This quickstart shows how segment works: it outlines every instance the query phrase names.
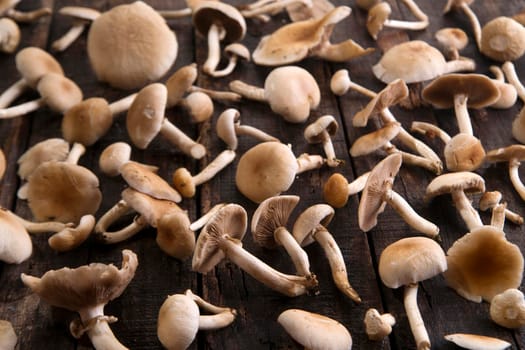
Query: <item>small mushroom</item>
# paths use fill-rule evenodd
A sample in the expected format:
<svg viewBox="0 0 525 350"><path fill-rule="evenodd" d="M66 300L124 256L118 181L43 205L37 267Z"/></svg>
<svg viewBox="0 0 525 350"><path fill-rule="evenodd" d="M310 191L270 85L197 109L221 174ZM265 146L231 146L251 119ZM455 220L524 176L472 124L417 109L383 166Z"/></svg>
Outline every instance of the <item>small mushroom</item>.
<svg viewBox="0 0 525 350"><path fill-rule="evenodd" d="M282 312L278 317L277 321L293 339L304 347L304 349L315 350L347 350L352 348L352 338L350 332L339 322L326 316L311 312L299 309L289 309Z"/></svg>
<svg viewBox="0 0 525 350"><path fill-rule="evenodd" d="M401 286L405 286L404 298L404 304L408 319L416 344L417 349L430 349L431 345L430 340L417 304L417 294L419 282L433 277L447 270L447 260L444 252L440 245L433 240L425 237L409 237L397 241L387 246L381 254L379 262L379 274L382 281L388 288L397 288Z"/></svg>
<svg viewBox="0 0 525 350"><path fill-rule="evenodd" d="M515 20L510 17L500 16L489 21L482 27L480 43L479 49L481 53L490 58L499 62L512 61L519 59L525 52L525 28Z"/></svg>
<svg viewBox="0 0 525 350"><path fill-rule="evenodd" d="M48 16L52 13L51 9L47 7L43 7L35 10L29 11L24 11L16 10L15 8L22 0L6 0L0 2L0 16L5 16L9 17L18 22L31 22L35 21L44 16Z"/></svg>
<svg viewBox="0 0 525 350"><path fill-rule="evenodd" d="M121 142L116 142L109 145L102 151L99 157L99 167L102 172L103 173L108 176L113 177L117 176L121 174L121 167L125 164L130 161L132 148L128 143L120 141ZM158 167L144 164L140 164L151 171L155 173L158 171Z"/></svg>
<svg viewBox="0 0 525 350"><path fill-rule="evenodd" d="M100 16L100 12L94 9L77 6L65 6L59 9L58 13L65 16L71 17L73 21L72 27L64 34L60 38L55 40L51 45L51 49L55 51L64 51L83 33L86 27Z"/></svg>
<svg viewBox="0 0 525 350"><path fill-rule="evenodd" d="M17 24L12 20L8 18L0 18L0 52L2 52L10 54L16 51L20 42L21 37L20 30Z"/></svg>
<svg viewBox="0 0 525 350"><path fill-rule="evenodd" d="M328 178L323 187L323 199L331 206L335 208L341 208L345 206L348 200L349 196L359 193L363 190L370 173L366 172L350 182L340 173L335 173Z"/></svg>
<svg viewBox="0 0 525 350"><path fill-rule="evenodd" d="M231 43L224 48L224 52L228 59L228 65L222 69L209 72L210 75L214 77L223 77L228 75L232 73L238 63L239 60L244 60L249 62L251 60L250 53L247 47L242 44L238 43Z"/></svg>
<svg viewBox="0 0 525 350"><path fill-rule="evenodd" d="M402 157L399 153L394 153L381 161L371 170L362 193L361 199L358 210L358 221L360 229L366 232L370 230L377 225L377 216L382 213L387 203L391 205L396 212L414 229L434 239L439 239L439 228L431 222L418 215L403 198L392 189L394 179L398 172L402 163Z"/></svg>
<svg viewBox="0 0 525 350"><path fill-rule="evenodd" d="M331 137L338 131L338 124L334 117L330 115L326 115L320 117L315 121L307 126L304 131L304 136L307 142L311 144L316 143L322 143L323 148L326 156L326 162L329 167L336 167L343 161L336 158L334 148Z"/></svg>
<svg viewBox="0 0 525 350"><path fill-rule="evenodd" d="M320 168L325 162L322 156L303 154L297 159L289 147L279 142L264 142L254 146L243 154L239 160L237 167L235 180L237 188L241 193L254 202L259 203L265 199L279 194L289 189L297 175L305 171Z"/></svg>
<svg viewBox="0 0 525 350"><path fill-rule="evenodd" d="M500 91L500 98L494 103L490 105L490 107L500 109L506 109L510 108L515 105L518 97L517 91L513 84L505 82L505 76L503 70L498 66L493 65L489 67L490 70L495 77L492 81L496 84L497 87Z"/></svg>
<svg viewBox="0 0 525 350"><path fill-rule="evenodd" d="M222 307L218 307L207 302L187 289L184 294L176 294L168 296L162 305L159 311L157 325L157 336L164 347L168 349L187 349L196 337L198 330L213 330L222 328L232 324L238 312L234 309ZM213 315L200 315L199 307L200 307Z"/></svg>
<svg viewBox="0 0 525 350"><path fill-rule="evenodd" d="M454 334L445 335L444 338L449 341L464 349L479 350L502 350L507 349L513 345L506 341L496 338L474 334L456 333Z"/></svg>
<svg viewBox="0 0 525 350"><path fill-rule="evenodd" d="M490 317L494 322L503 327L514 329L522 327L525 323L525 299L523 293L519 290L514 288L510 288L494 296L491 301L490 306Z"/></svg>
<svg viewBox="0 0 525 350"><path fill-rule="evenodd" d="M487 153L485 159L489 162L508 162L508 170L510 179L512 184L514 188L523 200L525 200L525 186L520 178L519 173L519 169L521 161L525 160L525 145L518 145L516 144L505 147L492 150Z"/></svg>
<svg viewBox="0 0 525 350"><path fill-rule="evenodd" d="M0 320L0 347L5 350L14 350L16 345L18 341L18 338L11 323L6 320Z"/></svg>
<svg viewBox="0 0 525 350"><path fill-rule="evenodd" d="M273 112L280 115L287 121L291 123L301 123L305 122L309 115L311 110L315 110L319 105L321 97L319 87L314 77L306 70L297 66L285 66L273 69L265 80L264 89L251 85L249 85L239 80L232 81L229 85L230 89L246 98L262 102L268 103Z"/></svg>
<svg viewBox="0 0 525 350"><path fill-rule="evenodd" d="M369 34L376 40L379 33L384 27L411 30L422 30L428 27L429 23L428 17L413 0L403 0L403 3L418 20L419 21L409 21L389 19L391 12L391 6L386 2L380 2L368 9L367 23L366 23Z"/></svg>
<svg viewBox="0 0 525 350"><path fill-rule="evenodd" d="M302 247L306 246L314 242L319 243L323 249L328 260L331 270L333 279L338 289L345 295L357 303L361 303L361 298L351 285L348 280L346 267L342 253L337 243L332 235L326 227L331 221L334 215L334 209L326 204L317 204L311 206L302 212L297 219L293 227L292 234Z"/></svg>
<svg viewBox="0 0 525 350"><path fill-rule="evenodd" d="M382 340L389 335L392 331L392 326L395 326L396 321L393 315L389 313L380 314L378 310L370 307L367 311L364 318L365 330L368 337L371 340L377 341Z"/></svg>
<svg viewBox="0 0 525 350"><path fill-rule="evenodd" d="M501 202L502 196L501 192L497 191L487 191L480 197L479 202L479 209L483 211L490 209L494 211L497 206ZM505 218L513 222L518 225L523 224L524 220L522 216L506 208L504 209Z"/></svg>
<svg viewBox="0 0 525 350"><path fill-rule="evenodd" d="M129 250L122 250L123 260L121 269L117 269L113 264L108 265L100 263L94 263L73 269L67 267L57 270L51 270L45 273L41 278L35 277L21 273L22 282L43 300L51 305L80 313L80 319L72 322L69 327L72 335L78 338L86 332L95 349L116 349L122 350L127 349L116 339L108 324L117 321L116 317L104 315L103 309L108 302L120 296L134 276L138 263L136 254Z"/></svg>
<svg viewBox="0 0 525 350"><path fill-rule="evenodd" d="M468 42L468 37L466 33L460 28L455 28L447 27L441 29L436 32L434 36L437 41L441 44L444 50L444 54L447 59L452 60L456 60L460 58L459 51L463 49L467 46Z"/></svg>

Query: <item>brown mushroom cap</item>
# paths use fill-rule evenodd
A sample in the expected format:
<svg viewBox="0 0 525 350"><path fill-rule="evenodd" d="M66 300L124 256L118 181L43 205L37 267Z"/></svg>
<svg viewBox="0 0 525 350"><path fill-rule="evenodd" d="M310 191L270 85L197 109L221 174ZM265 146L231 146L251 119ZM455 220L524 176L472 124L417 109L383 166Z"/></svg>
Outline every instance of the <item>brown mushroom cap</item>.
<svg viewBox="0 0 525 350"><path fill-rule="evenodd" d="M472 171L479 168L485 159L485 151L479 139L474 136L467 133L458 133L445 145L444 152L446 166L449 171Z"/></svg>
<svg viewBox="0 0 525 350"><path fill-rule="evenodd" d="M15 57L15 61L17 69L28 85L35 88L38 82L42 76L48 73L55 73L63 75L64 73L62 67L55 58L45 51L37 47L28 47L19 51Z"/></svg>
<svg viewBox="0 0 525 350"><path fill-rule="evenodd" d="M507 241L504 232L493 226L481 226L473 230L457 240L447 252L448 269L444 275L448 285L454 289L463 297L476 302L483 300L490 302L494 296L510 288L519 288L522 278L524 263L523 256L518 246Z"/></svg>
<svg viewBox="0 0 525 350"><path fill-rule="evenodd" d="M295 238L301 246L306 246L316 241L315 240L314 235L319 226L327 227L332 220L335 213L334 209L330 206L326 204L317 204L309 207L301 213L294 224L292 231Z"/></svg>
<svg viewBox="0 0 525 350"><path fill-rule="evenodd" d="M246 24L244 18L236 8L228 4L219 1L201 0L197 4L192 13L193 25L199 34L206 37L209 29L212 24L218 25L224 29L225 33L224 42L234 42L242 39L246 32Z"/></svg>
<svg viewBox="0 0 525 350"><path fill-rule="evenodd" d="M174 186L183 197L187 198L191 198L195 196L196 190L196 185L193 179L193 176L188 169L184 168L178 168L173 174L172 179Z"/></svg>
<svg viewBox="0 0 525 350"><path fill-rule="evenodd" d="M180 260L184 260L192 256L195 246L195 234L190 228L190 221L187 212L180 210L175 210L164 215L157 221L157 232L156 241L160 248L168 255Z"/></svg>
<svg viewBox="0 0 525 350"><path fill-rule="evenodd" d="M113 116L108 103L104 98L99 98L95 97L84 100L70 108L66 112L63 117L61 126L63 137L69 142L79 142L85 146L89 146L93 144L108 132L113 122Z"/></svg>
<svg viewBox="0 0 525 350"><path fill-rule="evenodd" d="M125 89L131 89L143 86L149 82L157 80L167 72L174 62L177 56L178 46L175 33L168 27L165 21L153 8L140 0L130 4L116 6L99 16L91 25L87 41L87 50L91 65L98 79L118 88Z"/></svg>
<svg viewBox="0 0 525 350"><path fill-rule="evenodd" d="M49 108L60 113L64 113L72 107L81 102L83 97L83 93L76 83L61 74L53 73L46 73L40 80L37 85L37 90Z"/></svg>
<svg viewBox="0 0 525 350"><path fill-rule="evenodd" d="M326 202L333 207L337 208L341 208L345 206L348 200L348 181L345 176L339 173L333 173L325 183L323 187L323 197Z"/></svg>
<svg viewBox="0 0 525 350"><path fill-rule="evenodd" d="M461 50L467 46L468 42L468 37L466 33L462 29L458 28L442 28L435 33L435 37L438 42L446 48L449 48L457 50Z"/></svg>
<svg viewBox="0 0 525 350"><path fill-rule="evenodd" d="M521 24L509 17L500 16L493 19L483 26L481 33L481 43L480 52L492 59L500 62L513 61L521 57L525 52L525 30Z"/></svg>
<svg viewBox="0 0 525 350"><path fill-rule="evenodd" d="M288 146L278 142L265 142L256 145L242 155L239 161L236 172L236 185L240 192L252 201L259 203L265 199L279 194L284 191L288 190L295 178L298 168L296 157Z"/></svg>
<svg viewBox="0 0 525 350"><path fill-rule="evenodd" d="M0 239L1 243L0 256L0 260L9 264L18 264L28 259L32 253L32 241L27 231L18 218L13 213L6 209L0 207Z"/></svg>
<svg viewBox="0 0 525 350"><path fill-rule="evenodd" d="M128 162L131 157L131 146L125 142L114 142L106 147L101 153L99 157L99 167L102 172L106 175L114 177L119 175L121 166Z"/></svg>
<svg viewBox="0 0 525 350"><path fill-rule="evenodd" d="M525 145L514 144L509 146L492 150L487 153L485 159L490 162L508 162L512 160L516 160L521 161L525 160Z"/></svg>

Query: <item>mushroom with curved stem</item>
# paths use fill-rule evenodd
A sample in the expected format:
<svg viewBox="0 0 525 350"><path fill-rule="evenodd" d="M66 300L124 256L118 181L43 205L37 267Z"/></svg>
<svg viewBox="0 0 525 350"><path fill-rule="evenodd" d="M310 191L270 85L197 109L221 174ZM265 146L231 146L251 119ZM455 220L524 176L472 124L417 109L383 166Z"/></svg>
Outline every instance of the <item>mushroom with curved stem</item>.
<svg viewBox="0 0 525 350"><path fill-rule="evenodd" d="M494 296L491 301L489 310L491 319L499 325L507 328L516 329L525 325L525 299L523 293L519 290L515 288L510 288Z"/></svg>
<svg viewBox="0 0 525 350"><path fill-rule="evenodd" d="M110 329L109 324L116 321L116 317L104 315L104 306L110 301L120 296L134 276L138 263L136 254L129 250L122 250L123 257L121 270L111 264L94 263L76 268L64 268L57 270L49 270L40 278L21 273L21 278L23 283L42 299L51 305L80 313L80 320L73 321L70 325L70 330L75 337L79 337L86 332L95 348L99 350L105 349L126 350L125 346L121 344Z"/></svg>
<svg viewBox="0 0 525 350"><path fill-rule="evenodd" d="M305 122L309 115L311 110L315 110L319 105L321 96L319 87L314 77L305 69L297 66L286 66L273 69L265 79L264 88L260 88L252 85L247 84L239 80L231 81L229 85L230 89L246 98L257 101L268 103L273 112L280 115L287 121L293 123L301 123Z"/></svg>
<svg viewBox="0 0 525 350"><path fill-rule="evenodd" d="M323 199L331 206L335 208L341 208L345 206L348 200L349 196L359 193L363 190L370 172L366 172L350 182L340 173L335 173L328 178L323 187Z"/></svg>
<svg viewBox="0 0 525 350"><path fill-rule="evenodd" d="M459 51L463 49L467 46L468 42L468 36L463 30L459 28L446 27L436 31L434 36L437 41L443 46L444 52L445 57L449 60L456 60L460 58Z"/></svg>
<svg viewBox="0 0 525 350"><path fill-rule="evenodd" d="M339 62L343 62L374 52L373 48L364 49L351 39L335 44L330 43L330 37L335 25L350 15L352 9L347 6L339 6L327 13L322 18L295 22L285 25L278 29L273 33L262 38L252 54L252 59L257 65L274 66L284 65L298 62L307 57L317 57L324 60Z"/></svg>
<svg viewBox="0 0 525 350"><path fill-rule="evenodd" d="M455 344L460 347L465 349L478 350L502 350L507 349L513 345L506 341L497 338L485 336L475 334L457 333L453 334L449 334L444 336L445 339Z"/></svg>
<svg viewBox="0 0 525 350"><path fill-rule="evenodd" d="M470 231L478 227L483 226L481 219L477 210L475 210L466 194L469 193L473 194L485 192L485 181L481 176L475 173L463 171L465 172L446 173L435 178L427 185L425 197L425 201L429 201L434 197L449 193L451 194L454 205Z"/></svg>
<svg viewBox="0 0 525 350"><path fill-rule="evenodd" d="M240 118L240 112L236 109L230 108L223 111L219 116L216 122L216 132L218 137L225 142L228 148L235 151L238 145L237 135L249 135L263 142L274 141L279 142L278 139L257 128L247 125L241 125Z"/></svg>
<svg viewBox="0 0 525 350"><path fill-rule="evenodd" d="M223 328L231 324L236 318L237 310L225 307L218 307L207 302L187 289L184 294L176 294L168 296L162 305L159 311L157 325L157 336L164 347L168 349L187 349L196 337L198 330L211 330ZM213 315L201 315L199 307L212 314Z"/></svg>
<svg viewBox="0 0 525 350"><path fill-rule="evenodd" d="M419 21L412 21L396 20L390 19L391 9L390 5L386 2L381 2L368 9L367 23L366 23L369 34L376 40L379 33L384 27L399 29L414 30L422 30L427 28L429 24L428 16L421 10L415 1L411 0L402 0L403 3L418 20Z"/></svg>
<svg viewBox="0 0 525 350"><path fill-rule="evenodd" d="M298 275L313 279L317 278L310 270L310 265L308 255L297 242L292 234L286 228L287 222L292 212L300 200L299 196L287 195L281 195L268 198L259 204L253 215L251 225L251 229L253 240L259 245L265 248L273 249L281 245L286 251L290 257L296 269Z"/></svg>
<svg viewBox="0 0 525 350"><path fill-rule="evenodd" d="M299 309L289 309L284 311L278 316L277 321L295 341L304 346L304 350L323 350L327 349L336 350L347 350L352 348L352 338L350 332L339 322L333 319L323 315Z"/></svg>
<svg viewBox="0 0 525 350"><path fill-rule="evenodd" d="M326 204L317 204L311 206L301 213L297 219L293 227L292 234L300 245L304 247L314 242L318 242L323 249L328 260L332 274L332 278L338 289L346 296L357 303L361 303L361 298L349 282L346 267L342 253L337 243L332 235L326 227L331 221L334 215L334 209Z"/></svg>
<svg viewBox="0 0 525 350"><path fill-rule="evenodd" d="M17 24L12 20L8 18L0 18L0 52L2 52L10 54L16 51L20 42L21 36L20 30Z"/></svg>
<svg viewBox="0 0 525 350"><path fill-rule="evenodd" d="M52 13L51 9L47 7L43 7L35 10L29 11L21 11L15 9L16 5L22 1L20 0L5 0L0 5L0 16L4 16L9 17L18 22L32 22L37 20L44 16L48 16Z"/></svg>
<svg viewBox="0 0 525 350"><path fill-rule="evenodd" d="M510 179L513 186L516 191L524 201L525 199L525 185L520 178L519 173L519 169L521 161L525 160L525 146L516 144L505 147L492 150L487 153L485 159L489 162L508 162L508 170Z"/></svg>
<svg viewBox="0 0 525 350"><path fill-rule="evenodd" d="M456 10L458 9L462 11L467 17L471 25L473 31L473 35L475 39L477 47L480 48L481 46L481 26L478 19L476 15L469 6L475 0L447 0L447 4L444 6L443 13L445 14L452 10Z"/></svg>
<svg viewBox="0 0 525 350"><path fill-rule="evenodd" d="M175 145L184 153L196 159L202 158L206 153L206 148L201 144L194 141L169 121L164 114L167 101L167 89L165 85L158 83L153 83L140 90L127 112L126 125L128 133L134 145L141 149L147 148L150 143L159 133L167 139L171 143Z"/></svg>
<svg viewBox="0 0 525 350"><path fill-rule="evenodd" d="M506 78L509 82L511 84L514 86L520 99L525 102L525 87L521 82L517 74L515 69L515 65L511 62L507 61L502 65L502 69L504 73Z"/></svg>
<svg viewBox="0 0 525 350"><path fill-rule="evenodd" d="M501 192L497 191L488 191L483 193L479 200L479 210L485 211L489 209L494 210L500 204L502 197ZM524 220L522 216L506 208L504 210L504 217L509 220L518 225L523 224Z"/></svg>
<svg viewBox="0 0 525 350"><path fill-rule="evenodd" d="M18 341L18 338L11 323L6 320L0 320L0 347L5 350L15 350L15 347Z"/></svg>
<svg viewBox="0 0 525 350"><path fill-rule="evenodd" d="M453 243L447 252L448 271L444 273L445 282L461 296L468 300L479 303L483 300L490 302L497 295L510 288L519 288L523 275L524 259L519 247L507 240L503 231L493 226L488 225L476 227Z"/></svg>
<svg viewBox="0 0 525 350"><path fill-rule="evenodd" d="M396 321L393 315L389 313L380 314L378 310L374 308L367 309L367 311L364 318L365 330L368 337L371 340L377 341L382 340L389 335L392 331L392 326L395 326Z"/></svg>
<svg viewBox="0 0 525 350"><path fill-rule="evenodd" d="M185 198L192 198L196 192L196 186L198 186L209 181L218 173L231 163L232 163L236 156L235 151L227 149L221 152L197 174L192 176L188 169L183 167L176 170L173 174L172 178L175 189Z"/></svg>
<svg viewBox="0 0 525 350"><path fill-rule="evenodd" d="M278 292L291 297L302 295L317 289L317 280L309 279L303 276L289 275L277 271L242 248L241 240L247 229L247 214L243 207L236 204L228 204L221 207L214 216L209 219L199 234L192 262L192 270L202 273L206 273L215 267L225 257L254 278L268 287Z"/></svg>
<svg viewBox="0 0 525 350"><path fill-rule="evenodd" d="M65 6L59 9L58 13L65 16L71 17L73 21L72 27L64 34L60 38L55 40L51 45L51 49L55 51L64 51L81 35L89 24L100 16L100 12L94 9L85 7L75 6Z"/></svg>
<svg viewBox="0 0 525 350"><path fill-rule="evenodd" d="M238 190L249 199L255 202L259 203L265 199L279 194L289 189L297 175L305 171L319 168L326 162L321 156L316 155L303 154L297 159L289 147L281 143L273 142L264 142L256 145L244 153L241 157L238 163L235 180Z"/></svg>
<svg viewBox="0 0 525 350"><path fill-rule="evenodd" d="M406 201L396 192L392 189L394 179L398 172L402 163L402 156L398 153L394 153L385 158L373 167L369 175L367 181L363 190L358 210L358 221L360 229L366 232L370 230L377 225L377 217L383 211L387 203L401 216L406 223L416 230L434 239L439 240L439 229L436 225L417 214Z"/></svg>
<svg viewBox="0 0 525 350"><path fill-rule="evenodd" d="M379 274L383 284L390 288L397 288L401 286L405 287L404 298L404 304L411 330L415 340L417 349L424 350L429 350L431 347L429 336L417 304L417 294L419 282L433 277L447 270L447 262L445 253L438 243L426 237L409 237L397 241L387 246L380 255L379 264Z"/></svg>
<svg viewBox="0 0 525 350"><path fill-rule="evenodd" d="M504 109L511 108L516 103L518 96L517 91L513 84L505 82L505 76L502 69L499 66L493 65L489 67L491 73L496 77L492 80L500 91L500 98L494 103L489 106L490 107L500 109Z"/></svg>
<svg viewBox="0 0 525 350"><path fill-rule="evenodd" d="M326 162L329 167L336 167L341 164L342 160L336 158L333 144L331 138L338 130L338 124L334 117L330 115L325 115L320 117L315 121L307 126L304 131L304 136L307 142L311 144L314 143L322 143L326 158Z"/></svg>
<svg viewBox="0 0 525 350"><path fill-rule="evenodd" d="M16 67L21 77L22 78L5 90L0 96L0 108L6 108L26 90L30 88L36 88L37 85L42 76L48 73L64 74L63 70L60 64L55 58L45 51L37 47L26 47L18 52L15 56Z"/></svg>
<svg viewBox="0 0 525 350"><path fill-rule="evenodd" d="M232 73L240 59L244 60L248 62L250 61L250 53L247 47L242 44L238 43L231 43L224 48L224 52L228 59L228 65L222 69L209 72L210 75L214 77L223 77L228 75Z"/></svg>

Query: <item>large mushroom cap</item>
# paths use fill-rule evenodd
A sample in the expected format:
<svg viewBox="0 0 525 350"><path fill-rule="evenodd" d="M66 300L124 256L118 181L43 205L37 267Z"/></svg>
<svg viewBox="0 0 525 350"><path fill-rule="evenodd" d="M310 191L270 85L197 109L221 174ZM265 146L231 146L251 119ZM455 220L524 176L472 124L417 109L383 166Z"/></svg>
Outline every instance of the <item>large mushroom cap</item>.
<svg viewBox="0 0 525 350"><path fill-rule="evenodd" d="M472 230L455 242L447 252L448 271L444 275L448 285L454 289L463 297L476 302L483 300L490 302L494 296L510 288L519 288L522 279L524 259L519 247L507 241L504 232L493 226L482 226Z"/></svg>
<svg viewBox="0 0 525 350"><path fill-rule="evenodd" d="M307 349L316 350L348 350L352 348L352 340L351 335L347 329L342 324L335 320L325 316L318 314L298 309L290 309L281 313L277 319L278 323L282 326L291 337Z"/></svg>
<svg viewBox="0 0 525 350"><path fill-rule="evenodd" d="M379 264L379 273L382 281L388 288L394 288L419 282L433 277L447 270L447 260L444 252L440 245L434 240L424 237L408 237L397 241L387 246L381 254Z"/></svg>
<svg viewBox="0 0 525 350"><path fill-rule="evenodd" d="M27 231L13 213L6 209L0 207L0 240L1 244L0 255L0 261L12 264L10 263L18 264L24 261L30 257L32 253L32 241Z"/></svg>
<svg viewBox="0 0 525 350"><path fill-rule="evenodd" d="M297 160L289 147L279 142L264 142L253 147L242 155L239 161L236 173L236 185L240 192L252 201L259 203L265 199L279 194L289 189L293 182L298 168Z"/></svg>
<svg viewBox="0 0 525 350"><path fill-rule="evenodd" d="M35 88L38 82L42 76L48 73L55 73L63 75L64 73L62 67L55 58L45 51L37 47L28 47L19 51L15 57L15 61L17 69L27 84L32 87Z"/></svg>
<svg viewBox="0 0 525 350"><path fill-rule="evenodd" d="M509 17L500 16L493 19L486 24L482 29L481 35L480 52L492 59L500 62L513 61L521 57L525 52L525 30L522 25L515 20Z"/></svg>
<svg viewBox="0 0 525 350"><path fill-rule="evenodd" d="M40 278L35 277L24 274L21 275L22 282L41 298L48 303L55 306L78 312L103 305L120 296L134 276L138 264L138 260L136 254L130 250L123 250L122 253L123 260L121 269L119 269L112 264L108 265L100 263L93 263L75 268L71 268L65 267L58 270L51 270L47 272Z"/></svg>
<svg viewBox="0 0 525 350"><path fill-rule="evenodd" d="M125 89L131 89L143 86L149 82L157 80L165 74L175 61L177 55L178 47L176 36L167 25L165 21L153 8L140 0L130 4L116 6L99 16L91 25L87 41L87 50L91 65L98 79L118 88Z"/></svg>
<svg viewBox="0 0 525 350"><path fill-rule="evenodd" d="M69 142L79 142L85 146L89 146L93 144L101 137L107 133L111 126L113 121L113 116L108 103L104 98L93 97L85 100L73 106L67 110L63 117L61 126L63 137Z"/></svg>
<svg viewBox="0 0 525 350"><path fill-rule="evenodd" d="M187 349L194 339L199 329L199 320L200 312L198 306L191 297L184 294L176 294L167 297L159 311L157 326L157 335L163 346L167 349Z"/></svg>
<svg viewBox="0 0 525 350"><path fill-rule="evenodd" d="M193 10L192 16L194 28L203 36L206 36L211 25L214 24L224 29L225 33L224 42L234 42L243 38L246 32L246 24L244 18L236 8L223 2L217 1L201 0Z"/></svg>

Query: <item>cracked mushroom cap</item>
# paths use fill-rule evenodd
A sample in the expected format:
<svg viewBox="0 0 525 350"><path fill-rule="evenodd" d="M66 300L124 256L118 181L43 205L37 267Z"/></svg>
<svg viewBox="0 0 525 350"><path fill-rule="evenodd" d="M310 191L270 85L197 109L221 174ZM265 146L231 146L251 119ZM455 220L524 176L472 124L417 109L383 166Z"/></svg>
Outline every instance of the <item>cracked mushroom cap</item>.
<svg viewBox="0 0 525 350"><path fill-rule="evenodd" d="M358 220L360 229L366 232L370 230L377 225L377 216L384 211L386 204L383 198L385 191L392 186L395 177L399 171L402 163L402 156L398 153L394 153L381 161L373 168L369 175L365 186L363 190L358 210Z"/></svg>
<svg viewBox="0 0 525 350"><path fill-rule="evenodd" d="M201 231L197 240L192 262L192 270L202 273L206 273L215 267L218 263L224 259L225 255L220 246L220 241L224 239L233 239L241 241L247 229L247 215L246 211L242 206L235 204L227 204L219 209L217 213L208 221Z"/></svg>
<svg viewBox="0 0 525 350"><path fill-rule="evenodd" d="M195 301L189 296L185 294L175 294L168 296L163 303L159 311L157 326L157 335L163 346L167 349L187 349L194 339L199 329L199 321L200 311Z"/></svg>
<svg viewBox="0 0 525 350"><path fill-rule="evenodd" d="M56 270L49 270L40 278L21 273L21 278L23 283L48 304L82 314L90 309L102 307L112 300L120 296L133 278L138 264L138 260L136 254L130 250L122 250L122 266L119 270L114 264L93 263L75 268L66 267Z"/></svg>
<svg viewBox="0 0 525 350"><path fill-rule="evenodd" d="M330 206L326 204L317 204L309 207L301 213L294 224L292 231L293 235L299 244L303 247L315 242L314 235L319 226L327 227L332 220L335 213L334 209Z"/></svg>
<svg viewBox="0 0 525 350"><path fill-rule="evenodd" d="M48 73L64 74L63 70L59 62L51 55L45 51L37 47L27 47L18 52L15 57L15 61L17 69L27 84L35 89L42 76Z"/></svg>
<svg viewBox="0 0 525 350"><path fill-rule="evenodd" d="M89 98L73 106L66 111L63 117L61 127L63 137L70 143L77 142L85 146L89 146L93 144L108 132L113 122L113 116L108 103L104 98L93 97L95 98Z"/></svg>
<svg viewBox="0 0 525 350"><path fill-rule="evenodd" d="M521 283L523 273L524 259L519 247L506 239L504 232L493 226L482 226L474 229L456 241L447 252L447 261L449 268L444 274L447 284L465 298L475 302L485 301L490 302L494 296L510 288L518 288Z"/></svg>
<svg viewBox="0 0 525 350"><path fill-rule="evenodd" d="M417 283L435 276L447 270L447 261L445 253L439 244L435 240L425 237L408 237L397 241L387 246L381 254L379 262L379 274L382 281L386 286L393 289L411 284Z"/></svg>
<svg viewBox="0 0 525 350"><path fill-rule="evenodd" d="M254 241L266 248L272 249L276 248L278 244L275 240L274 232L277 228L282 227L286 228L288 220L292 212L297 205L300 199L300 196L290 195L283 195L271 197L261 202L255 211L252 217L251 230Z"/></svg>
<svg viewBox="0 0 525 350"><path fill-rule="evenodd" d="M446 173L435 178L427 185L425 197L425 201L429 201L435 197L456 191L463 191L466 193L480 193L485 192L485 181L481 176L475 173L463 171L465 172Z"/></svg>
<svg viewBox="0 0 525 350"><path fill-rule="evenodd" d="M512 160L516 160L521 161L525 160L525 145L514 144L509 146L492 150L487 153L485 159L490 162L508 162Z"/></svg>
<svg viewBox="0 0 525 350"><path fill-rule="evenodd" d="M265 199L279 194L284 191L288 190L294 181L298 168L298 164L295 156L288 146L278 142L263 142L253 147L243 154L240 159L236 171L236 184L239 191L248 198L254 202L259 203Z"/></svg>
<svg viewBox="0 0 525 350"><path fill-rule="evenodd" d="M206 37L210 27L213 24L223 28L224 32L224 37L222 40L226 42L233 42L241 40L246 35L246 23L241 13L234 7L228 4L218 1L202 0L197 2L197 5L192 10L192 21L194 27L200 35Z"/></svg>
<svg viewBox="0 0 525 350"><path fill-rule="evenodd" d="M0 207L0 237L1 243L0 256L0 260L10 264L18 264L28 259L32 253L32 241L27 231L16 216L8 210Z"/></svg>
<svg viewBox="0 0 525 350"><path fill-rule="evenodd" d="M501 62L509 61L513 61L521 57L525 52L525 30L521 24L515 20L509 17L500 16L493 19L484 25L481 32L480 52L491 59Z"/></svg>
<svg viewBox="0 0 525 350"><path fill-rule="evenodd" d="M23 181L41 164L48 161L63 161L67 158L69 151L69 144L64 139L58 138L50 138L39 142L30 147L17 161L18 167L18 174Z"/></svg>
<svg viewBox="0 0 525 350"><path fill-rule="evenodd" d="M75 82L60 74L54 73L48 73L42 76L37 85L37 89L40 95L45 101L46 105L51 109L60 113L64 113L71 108L82 101L83 95L82 91Z"/></svg>
<svg viewBox="0 0 525 350"><path fill-rule="evenodd" d="M352 348L352 338L350 332L339 322L326 316L298 309L289 309L282 312L278 317L277 321L295 341L302 345L305 349L318 350L347 350Z"/></svg>
<svg viewBox="0 0 525 350"><path fill-rule="evenodd" d="M140 0L130 4L116 6L101 15L91 24L87 40L87 50L90 62L98 80L106 82L114 87L124 89L132 89L141 87L152 81L156 81L166 73L173 64L177 56L178 45L175 33L168 27L165 21L153 8Z"/></svg>
<svg viewBox="0 0 525 350"><path fill-rule="evenodd" d="M510 288L501 293L494 296L491 301L490 306L490 316L493 321L499 325L508 328L515 329L519 328L525 324L525 299L523 293L519 290L514 288Z"/></svg>
<svg viewBox="0 0 525 350"><path fill-rule="evenodd" d="M34 216L37 221L59 221L65 223L78 223L82 216L89 214L95 214L99 207L102 200L102 196L99 186L99 181L96 175L87 168L74 164L63 162L51 161L42 164L33 171L28 179L27 197L29 206Z"/></svg>

